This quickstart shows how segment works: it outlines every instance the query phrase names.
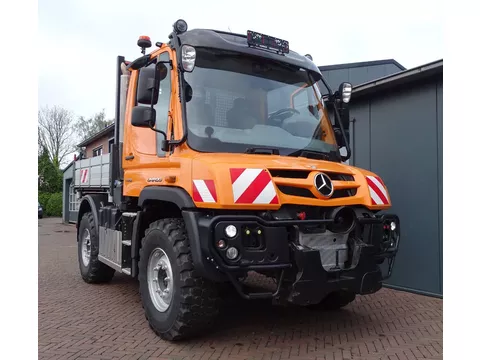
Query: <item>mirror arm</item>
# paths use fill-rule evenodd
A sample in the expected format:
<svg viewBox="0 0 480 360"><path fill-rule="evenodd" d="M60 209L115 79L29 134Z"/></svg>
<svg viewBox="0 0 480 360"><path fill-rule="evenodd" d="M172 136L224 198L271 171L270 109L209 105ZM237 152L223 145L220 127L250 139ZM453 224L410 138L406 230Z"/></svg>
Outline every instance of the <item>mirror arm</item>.
<svg viewBox="0 0 480 360"><path fill-rule="evenodd" d="M158 133L161 133L164 137L165 141L167 137L167 136L165 132L161 130L156 129L152 126L150 126L150 129Z"/></svg>
<svg viewBox="0 0 480 360"><path fill-rule="evenodd" d="M331 88L328 84L323 75L321 75L321 79L327 90L329 94L328 97L332 104L333 102L334 113L336 120L339 124L338 123L343 138L345 143L345 146L347 151L347 155L345 156L341 156L342 160L343 161L344 161L348 160L351 156L351 151L346 134L345 133L338 109L336 102L336 99L338 95L338 92L333 93L332 89Z"/></svg>
<svg viewBox="0 0 480 360"><path fill-rule="evenodd" d="M342 136L344 140L347 153L346 156L342 156L342 161L347 161L351 156L351 151L347 136L346 135L337 105L335 100L334 98L333 105L336 119L338 120L338 125L342 134Z"/></svg>

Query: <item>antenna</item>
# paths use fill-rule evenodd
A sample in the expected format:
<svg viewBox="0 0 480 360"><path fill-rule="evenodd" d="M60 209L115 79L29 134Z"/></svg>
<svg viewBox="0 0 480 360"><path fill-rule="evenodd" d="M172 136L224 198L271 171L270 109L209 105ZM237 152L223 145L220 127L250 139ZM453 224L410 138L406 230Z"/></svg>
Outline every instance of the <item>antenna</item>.
<svg viewBox="0 0 480 360"><path fill-rule="evenodd" d="M230 30L230 26L228 26L228 30L232 33L231 28Z"/></svg>

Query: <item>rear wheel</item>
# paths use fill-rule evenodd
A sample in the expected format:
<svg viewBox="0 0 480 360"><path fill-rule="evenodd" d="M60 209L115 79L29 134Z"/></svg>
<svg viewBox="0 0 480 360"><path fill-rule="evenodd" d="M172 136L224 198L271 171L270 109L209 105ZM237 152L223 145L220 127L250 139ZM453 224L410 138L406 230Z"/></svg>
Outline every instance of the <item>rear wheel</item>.
<svg viewBox="0 0 480 360"><path fill-rule="evenodd" d="M338 310L344 307L355 300L356 296L354 292L349 291L345 290L340 290L331 293L326 296L319 304L309 305L307 307L313 310Z"/></svg>
<svg viewBox="0 0 480 360"><path fill-rule="evenodd" d="M109 282L113 277L116 271L98 260L99 244L98 232L91 212L88 212L83 215L79 226L78 237L78 259L81 275L84 281L88 283L100 283Z"/></svg>
<svg viewBox="0 0 480 360"><path fill-rule="evenodd" d="M164 219L153 222L145 233L140 251L139 272L140 292L146 317L152 330L159 336L167 340L178 340L195 335L211 326L218 312L219 301L216 286L195 273L185 226L183 221L179 219Z"/></svg>

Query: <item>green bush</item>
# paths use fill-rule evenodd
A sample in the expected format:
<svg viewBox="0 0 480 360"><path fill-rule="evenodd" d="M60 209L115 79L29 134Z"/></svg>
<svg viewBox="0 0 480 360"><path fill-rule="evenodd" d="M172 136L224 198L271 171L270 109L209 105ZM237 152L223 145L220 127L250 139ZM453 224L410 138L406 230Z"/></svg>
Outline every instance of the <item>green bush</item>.
<svg viewBox="0 0 480 360"><path fill-rule="evenodd" d="M38 196L38 200L43 209L45 210L47 205L48 201L52 194L50 193L43 192L39 192Z"/></svg>
<svg viewBox="0 0 480 360"><path fill-rule="evenodd" d="M51 195L47 203L46 209L46 215L49 216L53 216L57 217L58 216L62 216L62 193L60 192L58 193L51 194Z"/></svg>

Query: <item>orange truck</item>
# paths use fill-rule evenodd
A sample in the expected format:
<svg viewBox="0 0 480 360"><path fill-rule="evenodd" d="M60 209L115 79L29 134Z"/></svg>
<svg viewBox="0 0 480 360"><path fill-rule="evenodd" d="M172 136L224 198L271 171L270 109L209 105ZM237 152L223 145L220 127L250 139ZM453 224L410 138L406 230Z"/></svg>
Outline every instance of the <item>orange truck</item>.
<svg viewBox="0 0 480 360"><path fill-rule="evenodd" d="M288 41L251 31L244 35L205 29L188 30L185 20L177 20L167 43L156 42L154 52L145 53L152 45L149 37L141 36L138 42L142 55L133 62L117 57L117 76L115 140L110 154L76 161L74 185L80 200L77 225L78 258L81 277L88 283L109 282L117 271L138 279L142 304L149 325L158 336L171 341L194 336L212 324L226 288L245 299L270 299L274 302L316 308L341 308L354 300L356 295L371 294L381 289L383 281L391 275L400 237L399 217L384 211L392 207L386 185L377 174L345 164L350 155L348 107L352 90L351 83L342 83L337 91L332 91L311 58L290 50ZM273 279L274 287L269 290L246 286L245 279L254 272ZM325 84L328 94L320 94L318 82Z"/></svg>

